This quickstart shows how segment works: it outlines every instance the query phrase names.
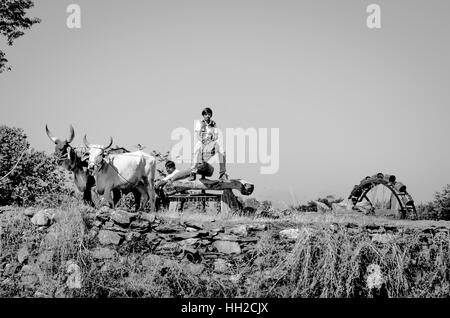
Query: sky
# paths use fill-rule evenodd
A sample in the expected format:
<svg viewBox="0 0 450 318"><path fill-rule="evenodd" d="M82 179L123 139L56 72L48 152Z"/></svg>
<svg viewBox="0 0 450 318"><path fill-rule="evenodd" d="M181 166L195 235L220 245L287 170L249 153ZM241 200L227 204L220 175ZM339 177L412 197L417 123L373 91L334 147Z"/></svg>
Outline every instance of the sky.
<svg viewBox="0 0 450 318"><path fill-rule="evenodd" d="M146 146L145 151L169 151L178 142L170 137L175 128L184 127L191 131L204 106L212 107L218 128L279 128L279 170L273 174L261 174L262 162L228 164L230 178L243 178L255 184L254 198L272 200L283 205L302 203L330 194L346 198L354 185L366 176L381 172L392 174L408 186L408 191L418 203L432 200L434 193L450 182L450 149L447 139L449 135L450 69L449 19L450 1L318 0L314 1L194 0L135 0L129 1L107 0L38 0L29 14L43 19L9 48L3 38L0 43L13 70L0 75L0 124L23 128L33 148L51 153L54 147L45 134L45 124L60 138L67 138L70 124L75 128L75 145L81 145L85 133L91 143L106 144L110 135L114 138L114 143L133 150L137 143ZM368 29L366 7L373 2L381 7L381 29ZM68 4L77 3L81 9L81 29L69 29L66 24ZM189 163L181 163L180 168L187 168Z"/></svg>

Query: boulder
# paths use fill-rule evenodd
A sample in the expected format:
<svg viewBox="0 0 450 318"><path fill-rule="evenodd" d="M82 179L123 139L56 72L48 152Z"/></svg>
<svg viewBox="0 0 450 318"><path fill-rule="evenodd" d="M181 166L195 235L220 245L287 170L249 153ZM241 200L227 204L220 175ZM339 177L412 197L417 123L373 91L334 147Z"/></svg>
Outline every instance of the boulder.
<svg viewBox="0 0 450 318"><path fill-rule="evenodd" d="M203 228L202 224L194 222L188 221L184 221L184 225L187 227L188 227L198 230L203 230Z"/></svg>
<svg viewBox="0 0 450 318"><path fill-rule="evenodd" d="M327 206L327 205L323 203L318 201L314 201L314 203L315 203L317 207L317 211L320 212L327 212L331 211L331 208Z"/></svg>
<svg viewBox="0 0 450 318"><path fill-rule="evenodd" d="M241 253L241 249L239 244L237 242L231 241L223 241L219 240L214 242L213 245L220 253L229 254L239 254Z"/></svg>
<svg viewBox="0 0 450 318"><path fill-rule="evenodd" d="M140 220L135 220L130 224L130 228L138 231L142 231L144 232L150 230L151 226L151 224L149 221L142 219L138 219Z"/></svg>
<svg viewBox="0 0 450 318"><path fill-rule="evenodd" d="M92 257L97 260L113 259L117 255L116 251L113 250L108 248L103 247L99 247L94 249L90 251Z"/></svg>
<svg viewBox="0 0 450 318"><path fill-rule="evenodd" d="M179 243L182 247L186 246L190 246L194 245L199 242L199 239L197 238L188 238L190 239L186 239L179 242Z"/></svg>
<svg viewBox="0 0 450 318"><path fill-rule="evenodd" d="M155 222L156 218L155 214L143 212L140 216L140 218L147 221L151 223Z"/></svg>
<svg viewBox="0 0 450 318"><path fill-rule="evenodd" d="M251 224L247 226L248 230L251 231L264 231L268 229L266 228L268 228L266 224Z"/></svg>
<svg viewBox="0 0 450 318"><path fill-rule="evenodd" d="M7 277L10 276L14 274L18 266L18 264L16 263L12 264L6 264L4 268L3 276Z"/></svg>
<svg viewBox="0 0 450 318"><path fill-rule="evenodd" d="M170 225L164 224L163 224L154 228L154 230L160 233L174 233L178 231L179 230L175 227Z"/></svg>
<svg viewBox="0 0 450 318"><path fill-rule="evenodd" d="M194 275L197 276L201 274L204 271L205 267L204 265L200 263L198 264L190 263L186 263L185 266L186 270L190 272Z"/></svg>
<svg viewBox="0 0 450 318"><path fill-rule="evenodd" d="M121 210L115 210L111 212L110 217L114 222L122 226L128 226L135 218L136 220L137 214L135 213L131 213Z"/></svg>
<svg viewBox="0 0 450 318"><path fill-rule="evenodd" d="M279 232L280 237L285 239L292 240L297 240L300 236L300 230L298 229L286 229Z"/></svg>
<svg viewBox="0 0 450 318"><path fill-rule="evenodd" d="M20 273L20 281L22 286L27 289L32 289L36 287L36 286L39 282L39 274L43 275L42 274L37 266L29 265L24 265Z"/></svg>
<svg viewBox="0 0 450 318"><path fill-rule="evenodd" d="M195 238L199 236L198 233L199 232L181 232L183 233L178 233L173 235L173 238L176 239L181 240L185 240Z"/></svg>
<svg viewBox="0 0 450 318"><path fill-rule="evenodd" d="M140 239L142 235L140 233L136 232L129 232L125 234L125 240L131 242L129 241L134 241Z"/></svg>
<svg viewBox="0 0 450 318"><path fill-rule="evenodd" d="M70 274L69 275L66 282L66 286L70 289L81 289L82 285L81 284L82 280L81 277L81 271L80 267L73 261L71 260L67 262L66 274Z"/></svg>
<svg viewBox="0 0 450 318"><path fill-rule="evenodd" d="M247 226L245 225L240 225L235 227L234 227L229 230L230 233L233 234L238 235L244 237L246 237L248 235Z"/></svg>
<svg viewBox="0 0 450 318"><path fill-rule="evenodd" d="M50 224L50 215L45 211L47 210L38 210L31 219L31 221L34 225L41 226L46 226Z"/></svg>
<svg viewBox="0 0 450 318"><path fill-rule="evenodd" d="M98 236L99 241L101 245L119 245L121 240L121 236L115 232L107 230L100 230Z"/></svg>
<svg viewBox="0 0 450 318"><path fill-rule="evenodd" d="M235 235L229 235L221 233L220 233L214 237L214 240L229 241L238 241L239 239L239 237Z"/></svg>
<svg viewBox="0 0 450 318"><path fill-rule="evenodd" d="M229 264L223 259L219 259L221 258L214 260L214 272L219 273L227 273L229 268Z"/></svg>
<svg viewBox="0 0 450 318"><path fill-rule="evenodd" d="M28 248L26 246L22 246L24 247L20 248L17 254L17 258L20 264L24 263L28 258L29 254Z"/></svg>
<svg viewBox="0 0 450 318"><path fill-rule="evenodd" d="M28 217L33 217L37 210L33 207L28 207L30 208L26 208L23 212L24 215Z"/></svg>
<svg viewBox="0 0 450 318"><path fill-rule="evenodd" d="M37 258L37 262L36 264L43 270L51 269L53 265L54 250L46 250L39 254L39 255Z"/></svg>
<svg viewBox="0 0 450 318"><path fill-rule="evenodd" d="M367 267L366 272L367 277L366 280L367 288L370 290L375 289L379 289L382 287L384 280L381 270L380 266L377 264L371 264Z"/></svg>
<svg viewBox="0 0 450 318"><path fill-rule="evenodd" d="M174 242L168 242L170 243L166 243L162 244L155 249L158 251L164 253L174 254L178 254L181 252L181 248L179 244Z"/></svg>

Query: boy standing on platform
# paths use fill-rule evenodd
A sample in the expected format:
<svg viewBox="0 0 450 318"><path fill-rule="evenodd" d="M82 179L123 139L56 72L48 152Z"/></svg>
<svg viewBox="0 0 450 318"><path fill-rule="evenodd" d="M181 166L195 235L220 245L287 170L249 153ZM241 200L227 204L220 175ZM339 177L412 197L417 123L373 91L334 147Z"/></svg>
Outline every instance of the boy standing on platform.
<svg viewBox="0 0 450 318"><path fill-rule="evenodd" d="M192 181L196 179L197 169L198 165L204 162L208 162L209 159L217 153L219 158L219 180L228 180L228 176L226 172L226 159L225 152L223 152L217 140L218 136L217 125L211 118L213 114L211 108L208 107L203 109L202 113L203 119L197 122L194 131L197 141L197 142L194 148L193 163L191 170L191 175L188 181Z"/></svg>

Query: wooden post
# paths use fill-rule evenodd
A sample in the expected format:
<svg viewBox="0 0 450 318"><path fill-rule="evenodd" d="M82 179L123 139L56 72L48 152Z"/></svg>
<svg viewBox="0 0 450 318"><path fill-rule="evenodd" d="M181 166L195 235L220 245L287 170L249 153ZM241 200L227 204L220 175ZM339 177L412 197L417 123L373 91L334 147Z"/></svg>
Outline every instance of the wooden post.
<svg viewBox="0 0 450 318"><path fill-rule="evenodd" d="M169 213L173 213L178 212L180 203L179 201L171 201L169 205Z"/></svg>
<svg viewBox="0 0 450 318"><path fill-rule="evenodd" d="M239 210L239 205L236 197L233 193L231 189L225 189L222 194L221 205L221 212L219 212L223 215L227 215L234 211Z"/></svg>

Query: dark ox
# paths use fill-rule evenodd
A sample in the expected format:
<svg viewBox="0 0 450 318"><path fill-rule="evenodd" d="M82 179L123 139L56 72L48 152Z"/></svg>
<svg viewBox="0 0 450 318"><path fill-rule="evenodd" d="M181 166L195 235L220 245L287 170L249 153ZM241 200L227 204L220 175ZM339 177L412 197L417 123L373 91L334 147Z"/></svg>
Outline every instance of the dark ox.
<svg viewBox="0 0 450 318"><path fill-rule="evenodd" d="M138 151L119 154L111 153L110 148L113 142L111 137L110 142L107 146L90 144L85 135L83 141L88 149L89 156L88 165L88 170L94 175L96 183L96 190L98 194L103 195L113 208L115 205L110 195L112 190L119 189L123 191L127 191L131 189L137 189L143 198L142 207L150 200L151 209L155 210L155 191L154 182L156 171L156 158L142 151Z"/></svg>
<svg viewBox="0 0 450 318"><path fill-rule="evenodd" d="M75 185L78 190L83 193L83 201L87 204L94 207L94 203L92 200L91 190L95 185L95 179L88 169L88 155L76 151L70 144L73 140L75 135L72 125L70 125L70 134L68 139L62 140L54 136L50 131L46 124L46 132L51 141L55 144L55 149L54 154L57 160L57 163L69 171L73 172ZM127 191L123 191L125 195L131 191L134 194L136 207L139 207L140 203L140 192L134 189ZM121 199L121 193L119 189L113 189L114 205ZM127 152L124 149L112 150L120 153Z"/></svg>

